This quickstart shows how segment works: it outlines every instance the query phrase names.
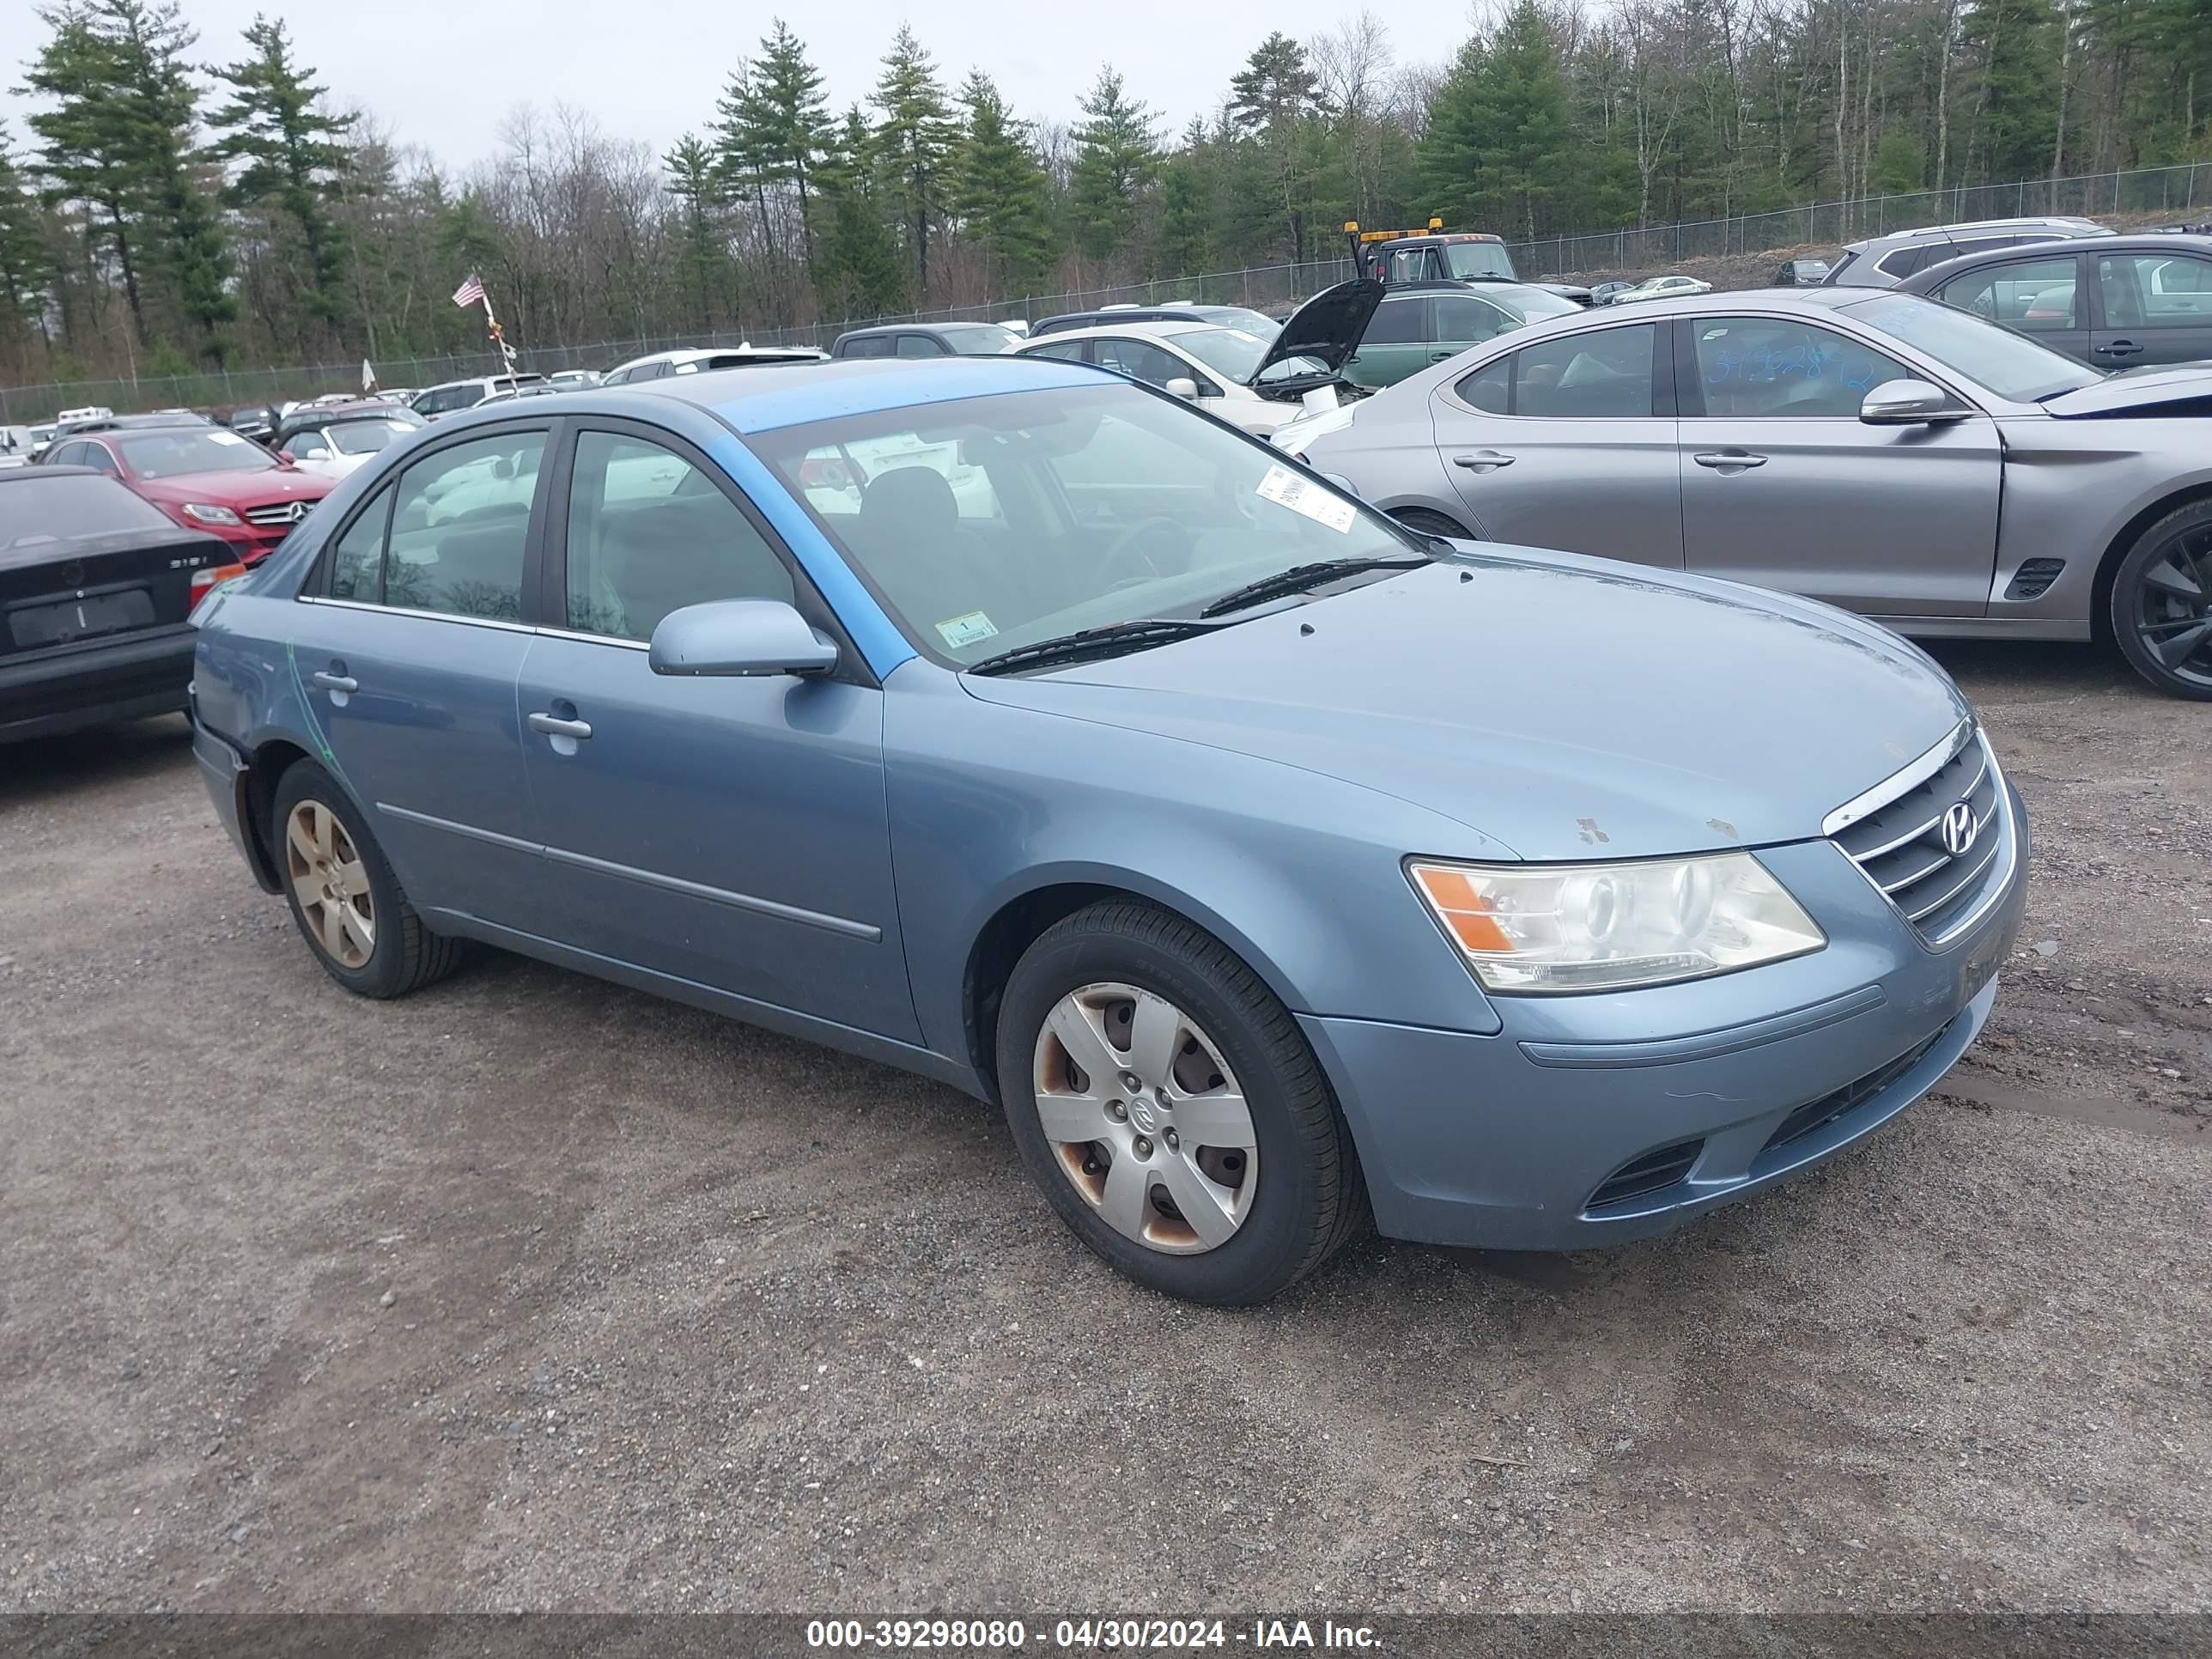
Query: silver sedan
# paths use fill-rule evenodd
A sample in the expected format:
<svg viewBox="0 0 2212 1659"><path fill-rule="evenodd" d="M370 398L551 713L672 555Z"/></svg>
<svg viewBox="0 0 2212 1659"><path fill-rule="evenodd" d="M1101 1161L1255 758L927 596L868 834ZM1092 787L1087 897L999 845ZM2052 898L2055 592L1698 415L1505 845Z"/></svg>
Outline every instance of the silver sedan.
<svg viewBox="0 0 2212 1659"><path fill-rule="evenodd" d="M1499 337L1358 404L1295 423L1276 442L1411 525L1432 533L1562 549L1796 592L1869 616L1905 634L2070 640L2112 637L2145 679L2171 695L2212 700L2212 447L2203 439L2212 402L2212 365L2141 370L2106 376L1980 319L1892 292L1844 288L1705 295L1579 314Z"/></svg>

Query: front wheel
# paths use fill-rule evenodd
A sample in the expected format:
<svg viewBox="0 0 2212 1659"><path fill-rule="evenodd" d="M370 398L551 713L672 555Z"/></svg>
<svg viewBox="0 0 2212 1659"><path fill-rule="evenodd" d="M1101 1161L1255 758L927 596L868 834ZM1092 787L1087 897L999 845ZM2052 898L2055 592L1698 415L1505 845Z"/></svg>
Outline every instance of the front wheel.
<svg viewBox="0 0 2212 1659"><path fill-rule="evenodd" d="M1392 512L1391 516L1400 523L1419 534L1455 540L1479 539L1454 520L1441 513L1420 507L1401 507Z"/></svg>
<svg viewBox="0 0 2212 1659"><path fill-rule="evenodd" d="M2150 526L2127 553L2115 574L2111 596L2111 620L2116 641L2132 666L2150 684L2171 696L2212 701L2212 501L2199 501L2175 510Z"/></svg>
<svg viewBox="0 0 2212 1659"><path fill-rule="evenodd" d="M1123 1274L1169 1295L1219 1306L1262 1303L1323 1265L1367 1219L1366 1198L1352 1142L1327 1080L1294 1020L1255 974L1221 944L1180 917L1142 902L1114 901L1090 907L1047 930L1017 964L1000 1006L997 1060L1006 1111L1017 1148L1054 1209L1086 1245Z"/></svg>

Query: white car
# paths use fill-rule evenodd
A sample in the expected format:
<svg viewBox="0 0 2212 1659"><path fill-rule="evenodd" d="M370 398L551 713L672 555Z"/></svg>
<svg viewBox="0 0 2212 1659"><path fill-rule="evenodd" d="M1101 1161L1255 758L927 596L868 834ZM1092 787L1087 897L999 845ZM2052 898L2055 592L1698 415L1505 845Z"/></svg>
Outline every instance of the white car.
<svg viewBox="0 0 2212 1659"><path fill-rule="evenodd" d="M1710 292L1713 287L1710 282L1682 276L1664 276L1651 278L1613 296L1610 303L1616 305L1658 298L1672 298Z"/></svg>
<svg viewBox="0 0 2212 1659"><path fill-rule="evenodd" d="M350 400L337 406L306 405L283 419L267 440L269 446L302 470L334 479L343 477L364 465L379 452L427 424L423 418L410 410L372 400Z"/></svg>
<svg viewBox="0 0 2212 1659"><path fill-rule="evenodd" d="M1268 436L1311 411L1310 398L1325 403L1363 394L1337 374L1362 337L1384 290L1381 283L1356 280L1331 289L1305 302L1271 341L1247 330L1195 321L1135 321L1060 331L1010 348L1007 354L1090 362L1157 386L1257 436Z"/></svg>
<svg viewBox="0 0 2212 1659"><path fill-rule="evenodd" d="M737 348L682 349L647 355L626 362L606 373L599 383L605 386L634 384L654 379L729 368L809 363L826 361L829 354L811 347L757 347L746 343Z"/></svg>
<svg viewBox="0 0 2212 1659"><path fill-rule="evenodd" d="M555 371L548 377L549 384L563 390L583 389L601 384L602 377L598 371L581 369Z"/></svg>
<svg viewBox="0 0 2212 1659"><path fill-rule="evenodd" d="M444 383L424 390L415 396L410 406L415 413L428 420L475 407L489 398L495 392L512 391L521 386L543 384L544 377L535 374L477 377Z"/></svg>

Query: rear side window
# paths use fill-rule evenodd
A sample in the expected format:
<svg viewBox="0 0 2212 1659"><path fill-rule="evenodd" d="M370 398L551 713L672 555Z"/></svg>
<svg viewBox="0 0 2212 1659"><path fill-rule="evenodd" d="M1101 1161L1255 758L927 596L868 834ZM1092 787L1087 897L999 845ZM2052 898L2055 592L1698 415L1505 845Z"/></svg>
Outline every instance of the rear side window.
<svg viewBox="0 0 2212 1659"><path fill-rule="evenodd" d="M1646 324L1566 336L1531 345L1512 355L1511 413L1522 416L1584 419L1651 416L1656 405L1656 325Z"/></svg>
<svg viewBox="0 0 2212 1659"><path fill-rule="evenodd" d="M1088 342L1076 341L1038 349L1023 355L1050 358L1063 361L1085 361Z"/></svg>
<svg viewBox="0 0 2212 1659"><path fill-rule="evenodd" d="M1425 328L1425 299L1410 298L1384 300L1377 307L1360 343L1363 346L1418 343L1430 337Z"/></svg>
<svg viewBox="0 0 2212 1659"><path fill-rule="evenodd" d="M855 358L876 358L892 356L893 342L890 337L873 336L849 340L844 343L838 355Z"/></svg>
<svg viewBox="0 0 2212 1659"><path fill-rule="evenodd" d="M927 336L915 334L900 334L896 341L896 355L902 358L925 358L945 355L943 348L933 339Z"/></svg>
<svg viewBox="0 0 2212 1659"><path fill-rule="evenodd" d="M398 481L384 571L383 602L395 606L488 620L520 621L527 526L546 438L543 432L498 434L440 451L408 468Z"/></svg>

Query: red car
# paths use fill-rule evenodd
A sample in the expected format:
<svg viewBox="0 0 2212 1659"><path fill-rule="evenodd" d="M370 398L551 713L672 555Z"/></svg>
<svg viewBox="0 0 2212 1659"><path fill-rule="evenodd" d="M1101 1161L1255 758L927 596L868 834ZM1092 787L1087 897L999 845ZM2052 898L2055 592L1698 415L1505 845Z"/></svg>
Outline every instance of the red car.
<svg viewBox="0 0 2212 1659"><path fill-rule="evenodd" d="M88 465L113 477L182 526L219 538L231 544L241 562L252 567L266 556L334 485L333 480L294 468L236 433L207 423L126 427L118 422L114 427L76 433L55 441L42 464Z"/></svg>

